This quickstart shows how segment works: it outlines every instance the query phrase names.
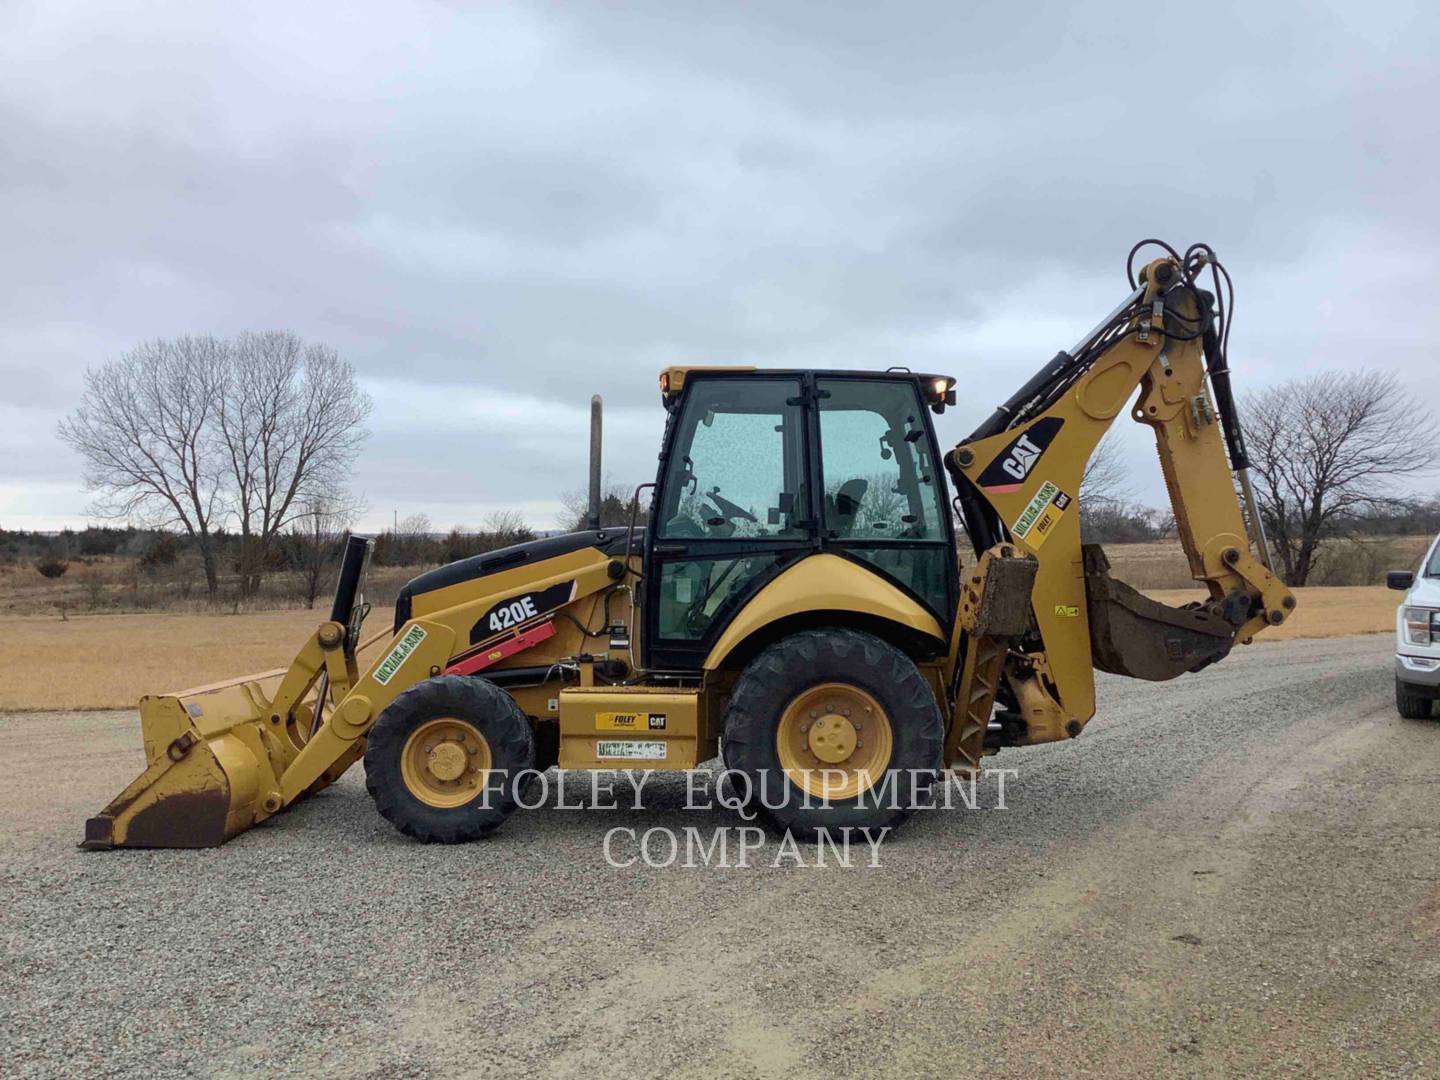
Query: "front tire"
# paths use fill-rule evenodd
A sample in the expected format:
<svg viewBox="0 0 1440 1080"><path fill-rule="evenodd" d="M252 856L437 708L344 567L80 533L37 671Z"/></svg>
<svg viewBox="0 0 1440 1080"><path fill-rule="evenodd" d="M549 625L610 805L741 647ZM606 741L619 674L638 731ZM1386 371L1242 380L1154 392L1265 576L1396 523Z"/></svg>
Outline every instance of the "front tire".
<svg viewBox="0 0 1440 1080"><path fill-rule="evenodd" d="M1395 685L1395 697L1397 710L1402 718L1411 719L1427 719L1431 717L1433 703L1431 699L1397 678Z"/></svg>
<svg viewBox="0 0 1440 1080"><path fill-rule="evenodd" d="M895 828L914 809L928 804L930 789L942 765L943 719L933 691L910 658L876 636L851 630L833 629L796 633L766 648L747 667L736 684L726 714L722 748L725 766L744 778L733 786L779 830L813 839L822 830Z"/></svg>
<svg viewBox="0 0 1440 1080"><path fill-rule="evenodd" d="M516 807L519 786L535 762L535 744L530 722L510 696L485 679L442 675L422 681L403 692L385 709L368 736L364 758L367 787L380 813L403 833L423 842L459 843L480 838L495 830Z"/></svg>

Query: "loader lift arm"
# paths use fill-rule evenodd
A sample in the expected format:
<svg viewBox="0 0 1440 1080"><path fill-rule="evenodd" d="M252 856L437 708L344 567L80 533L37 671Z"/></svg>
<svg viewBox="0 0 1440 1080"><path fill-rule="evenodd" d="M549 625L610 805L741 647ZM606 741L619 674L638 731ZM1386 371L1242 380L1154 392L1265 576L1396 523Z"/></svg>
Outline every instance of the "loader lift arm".
<svg viewBox="0 0 1440 1080"><path fill-rule="evenodd" d="M1150 680L1169 679L1221 659L1232 646L1287 618L1296 601L1270 570L1263 532L1250 494L1243 434L1229 382L1227 275L1207 245L1193 245L1183 255L1157 241L1142 241L1130 254L1155 243L1167 252L1131 277L1132 293L1073 349L1058 354L945 458L956 487L957 506L981 562L968 579L951 646L953 719L947 744L947 764L974 768L987 735L976 721L1007 683L1016 709L1003 717L1014 730L1005 740L1025 744L1075 737L1094 713L1094 668ZM1084 470L1102 437L1127 407L1133 419L1152 428L1182 547L1195 580L1207 588L1209 599L1180 609L1159 604L1109 576L1108 563L1099 547L1081 544L1078 498ZM989 618L987 608L1014 610L1015 574L998 581L996 565L1018 559L1034 560L1030 625ZM1200 288L1200 274L1209 268L1215 293Z"/></svg>

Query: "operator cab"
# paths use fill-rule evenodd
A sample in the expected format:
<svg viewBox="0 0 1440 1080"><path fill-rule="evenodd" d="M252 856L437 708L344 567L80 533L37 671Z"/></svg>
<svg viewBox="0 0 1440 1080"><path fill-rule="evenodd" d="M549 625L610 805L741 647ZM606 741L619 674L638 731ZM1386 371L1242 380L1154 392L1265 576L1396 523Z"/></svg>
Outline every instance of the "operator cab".
<svg viewBox="0 0 1440 1080"><path fill-rule="evenodd" d="M928 414L954 402L953 379L908 373L761 371L751 368L671 368L660 379L668 417L646 546L645 629L646 667L660 670L695 671L738 610L769 581L803 558L821 551L864 566L924 605L948 633L955 611L958 586L953 528L939 450Z"/></svg>

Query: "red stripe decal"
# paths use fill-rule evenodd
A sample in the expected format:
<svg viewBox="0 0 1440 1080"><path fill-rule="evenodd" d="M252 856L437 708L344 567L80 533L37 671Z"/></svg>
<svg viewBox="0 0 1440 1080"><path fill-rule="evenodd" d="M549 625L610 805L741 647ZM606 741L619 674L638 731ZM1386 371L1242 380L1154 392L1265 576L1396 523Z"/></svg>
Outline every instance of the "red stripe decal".
<svg viewBox="0 0 1440 1080"><path fill-rule="evenodd" d="M445 670L445 674L458 675L469 675L485 669L504 659L527 649L555 635L558 630L552 620L531 628L480 651L462 657L452 662Z"/></svg>

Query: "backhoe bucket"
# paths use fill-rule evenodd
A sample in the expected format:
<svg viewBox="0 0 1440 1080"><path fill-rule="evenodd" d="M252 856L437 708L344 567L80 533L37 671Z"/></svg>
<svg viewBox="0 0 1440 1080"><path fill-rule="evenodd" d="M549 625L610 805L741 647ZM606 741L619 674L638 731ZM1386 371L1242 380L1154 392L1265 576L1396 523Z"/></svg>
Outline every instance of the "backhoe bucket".
<svg viewBox="0 0 1440 1080"><path fill-rule="evenodd" d="M200 848L218 845L266 815L263 798L277 787L270 752L277 737L265 730L269 705L264 683L278 683L283 670L249 677L222 686L204 687L174 695L144 697L139 706L148 768L98 815L87 820L83 848L142 847Z"/></svg>
<svg viewBox="0 0 1440 1080"><path fill-rule="evenodd" d="M1179 609L1151 599L1125 583L1111 578L1109 562L1100 546L1087 544L1082 549L1091 638L1092 663L1098 670L1149 681L1164 681L1198 670L1225 657L1233 646L1238 628L1248 615L1234 604L1212 602Z"/></svg>

